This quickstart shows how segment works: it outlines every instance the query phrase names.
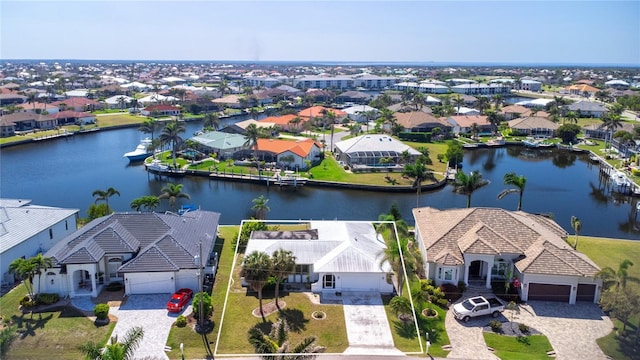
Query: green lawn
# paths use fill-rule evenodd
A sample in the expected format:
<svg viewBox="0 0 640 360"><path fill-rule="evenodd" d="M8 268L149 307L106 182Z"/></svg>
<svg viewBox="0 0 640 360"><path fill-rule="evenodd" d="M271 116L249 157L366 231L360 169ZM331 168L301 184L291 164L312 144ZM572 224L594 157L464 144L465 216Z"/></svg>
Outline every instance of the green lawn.
<svg viewBox="0 0 640 360"><path fill-rule="evenodd" d="M4 323L11 323L17 326L18 335L14 340L11 347L6 355L7 359L51 359L54 353L56 359L78 359L83 357L77 347L90 340L95 342L106 343L116 323L111 323L107 326L98 327L79 311L72 307L66 307L61 310L34 314L29 313L24 314L18 309L19 300L27 294L24 285L20 285L11 292L0 298L0 311Z"/></svg>
<svg viewBox="0 0 640 360"><path fill-rule="evenodd" d="M545 354L552 349L552 347L545 335L533 335L521 338L513 336L506 336L487 332L483 332L483 336L487 345L495 350L495 355L502 359L519 360L550 359L550 357Z"/></svg>

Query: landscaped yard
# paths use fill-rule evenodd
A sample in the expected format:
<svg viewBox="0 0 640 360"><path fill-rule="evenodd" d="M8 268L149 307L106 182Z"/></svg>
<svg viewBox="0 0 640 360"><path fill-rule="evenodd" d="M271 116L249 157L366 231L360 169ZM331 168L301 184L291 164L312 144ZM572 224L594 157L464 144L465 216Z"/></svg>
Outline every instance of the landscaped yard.
<svg viewBox="0 0 640 360"><path fill-rule="evenodd" d="M524 360L545 359L551 358L545 354L552 348L547 338L542 335L532 335L520 338L513 336L506 336L487 332L483 332L483 336L488 347L495 348L495 355L502 359Z"/></svg>

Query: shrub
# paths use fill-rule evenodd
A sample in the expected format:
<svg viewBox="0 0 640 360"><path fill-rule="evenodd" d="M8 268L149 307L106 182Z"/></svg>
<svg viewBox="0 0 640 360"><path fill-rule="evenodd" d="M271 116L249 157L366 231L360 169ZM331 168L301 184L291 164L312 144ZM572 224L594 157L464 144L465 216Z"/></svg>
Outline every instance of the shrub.
<svg viewBox="0 0 640 360"><path fill-rule="evenodd" d="M19 304L23 307L27 308L28 307L32 307L37 305L37 302L33 300L28 296L24 296L20 301Z"/></svg>
<svg viewBox="0 0 640 360"><path fill-rule="evenodd" d="M458 286L451 284L443 284L438 288L444 293L444 297L445 297L452 302L454 302L459 299L462 295L462 294L459 289Z"/></svg>
<svg viewBox="0 0 640 360"><path fill-rule="evenodd" d="M489 323L490 326L492 330L493 331L497 333L501 332L502 330L502 322L501 322L497 320L491 320Z"/></svg>
<svg viewBox="0 0 640 360"><path fill-rule="evenodd" d="M93 311L95 315L98 320L103 320L107 319L109 310L109 308L108 304L104 303L99 303L101 304L97 304L94 308Z"/></svg>
<svg viewBox="0 0 640 360"><path fill-rule="evenodd" d="M202 307L203 307L204 318L207 319L212 315L213 311L212 301L210 294L205 292L201 292L195 294L192 304L194 316L199 319L200 302L202 298L203 303Z"/></svg>
<svg viewBox="0 0 640 360"><path fill-rule="evenodd" d="M458 290L460 293L464 293L464 291L466 291L467 286L465 282L463 281L459 281L457 285L458 286Z"/></svg>
<svg viewBox="0 0 640 360"><path fill-rule="evenodd" d="M640 176L640 169L634 168L632 170L632 175L635 176Z"/></svg>
<svg viewBox="0 0 640 360"><path fill-rule="evenodd" d="M519 330L523 333L529 333L529 326L525 325L527 324L519 323L518 328L519 326Z"/></svg>
<svg viewBox="0 0 640 360"><path fill-rule="evenodd" d="M436 305L444 309L448 308L449 304L449 301L447 299L441 298L436 301Z"/></svg>
<svg viewBox="0 0 640 360"><path fill-rule="evenodd" d="M183 315L179 315L176 320L175 323L176 326L181 328L186 326L187 325L187 321L185 316Z"/></svg>
<svg viewBox="0 0 640 360"><path fill-rule="evenodd" d="M46 305L53 304L59 301L59 295L54 293L48 294L50 293L43 293L38 296L38 303Z"/></svg>
<svg viewBox="0 0 640 360"><path fill-rule="evenodd" d="M267 223L260 221L248 221L243 224L239 237L239 252L244 253L247 244L252 231L262 231L267 230ZM233 243L234 248L238 242L238 236L236 236Z"/></svg>

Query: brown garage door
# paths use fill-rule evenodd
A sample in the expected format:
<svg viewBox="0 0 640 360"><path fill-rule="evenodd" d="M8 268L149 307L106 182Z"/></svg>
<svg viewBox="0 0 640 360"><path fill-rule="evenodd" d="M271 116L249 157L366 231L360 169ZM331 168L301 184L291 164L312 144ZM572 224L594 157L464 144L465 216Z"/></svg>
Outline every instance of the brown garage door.
<svg viewBox="0 0 640 360"><path fill-rule="evenodd" d="M570 285L538 284L540 283L530 283L529 285L528 300L537 300L554 301L569 302L571 287Z"/></svg>
<svg viewBox="0 0 640 360"><path fill-rule="evenodd" d="M579 301L584 301L593 302L595 294L596 286L595 284L579 284L578 283L576 300Z"/></svg>

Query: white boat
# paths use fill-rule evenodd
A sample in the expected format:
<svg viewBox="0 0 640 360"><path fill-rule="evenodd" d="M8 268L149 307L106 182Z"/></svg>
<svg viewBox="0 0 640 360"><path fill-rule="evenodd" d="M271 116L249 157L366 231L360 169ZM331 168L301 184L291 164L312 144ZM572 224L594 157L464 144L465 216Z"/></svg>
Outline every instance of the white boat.
<svg viewBox="0 0 640 360"><path fill-rule="evenodd" d="M487 146L495 147L499 146L503 146L506 144L506 140L502 138L495 138L497 139L492 139L488 141L487 142Z"/></svg>
<svg viewBox="0 0 640 360"><path fill-rule="evenodd" d="M309 178L302 177L297 174L293 171L287 170L282 173L279 172L273 175L275 179L274 183L281 186L301 186L305 185Z"/></svg>
<svg viewBox="0 0 640 360"><path fill-rule="evenodd" d="M154 159L149 163L145 163L146 170L152 173L160 175L177 176L184 176L187 172L183 169L175 169L164 163L159 159Z"/></svg>
<svg viewBox="0 0 640 360"><path fill-rule="evenodd" d="M613 190L622 193L627 193L631 191L632 183L623 172L619 171L614 171L610 176L613 182Z"/></svg>
<svg viewBox="0 0 640 360"><path fill-rule="evenodd" d="M130 162L140 161L145 159L153 154L149 149L152 143L152 139L146 138L139 143L135 150L126 153L122 156L128 158Z"/></svg>

